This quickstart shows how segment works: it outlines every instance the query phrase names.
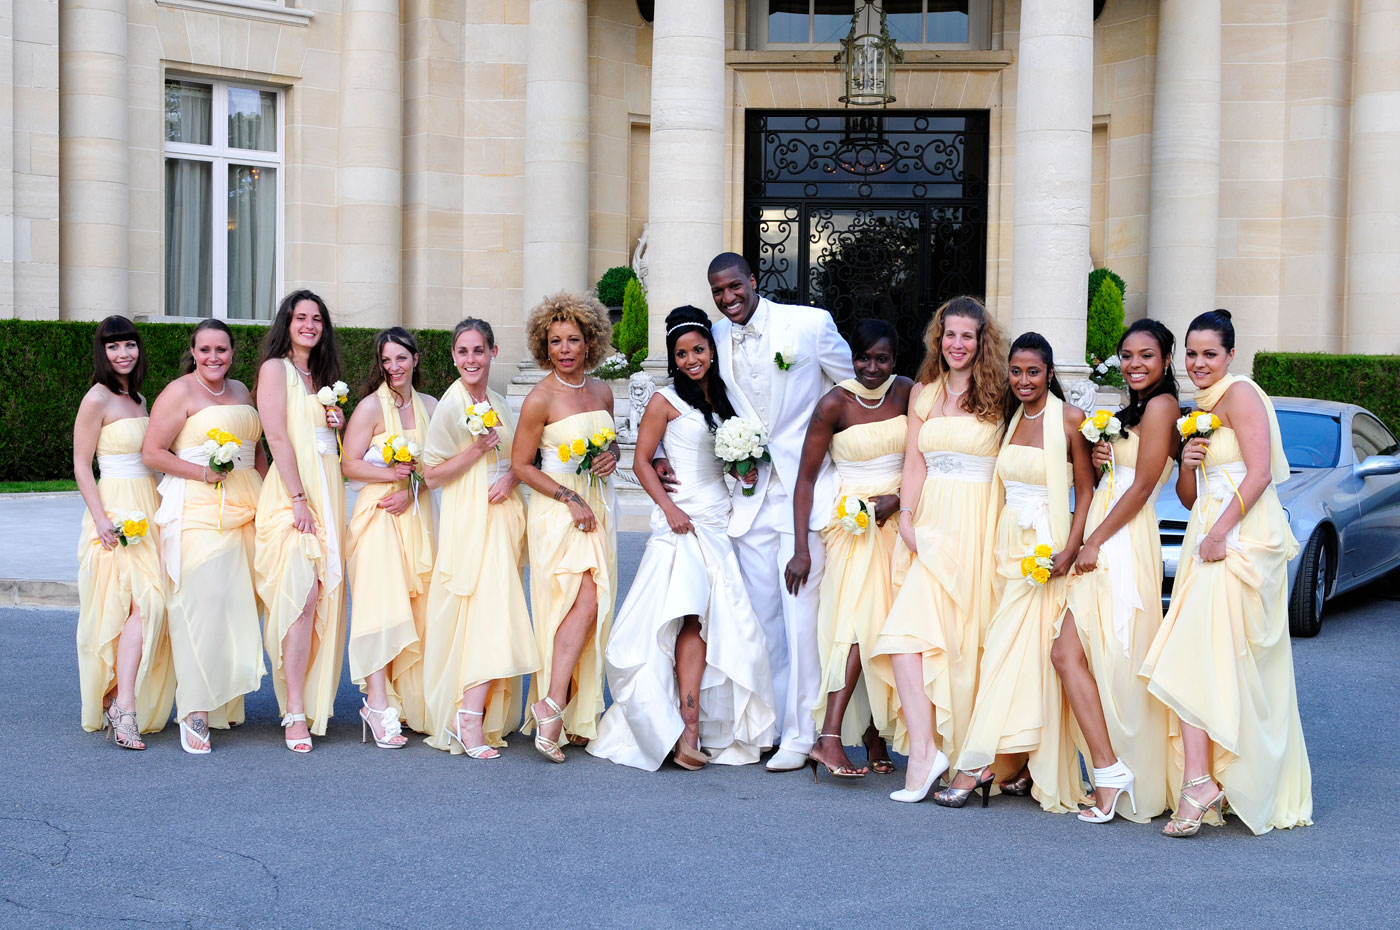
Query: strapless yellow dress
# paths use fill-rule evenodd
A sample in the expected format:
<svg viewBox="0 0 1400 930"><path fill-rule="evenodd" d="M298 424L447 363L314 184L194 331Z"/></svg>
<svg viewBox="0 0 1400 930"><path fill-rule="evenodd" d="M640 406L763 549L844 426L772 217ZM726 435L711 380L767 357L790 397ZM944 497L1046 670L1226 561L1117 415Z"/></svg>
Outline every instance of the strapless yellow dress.
<svg viewBox="0 0 1400 930"><path fill-rule="evenodd" d="M1272 483L1227 538L1227 558L1206 564L1194 558L1200 541L1226 507L1238 506L1232 486L1244 479L1243 457L1233 430L1221 427L1212 434L1204 465L1207 478L1193 506L1183 542L1171 603L1141 668L1151 692L1184 722L1207 731L1213 744L1212 773L1225 790L1230 808L1255 834L1312 823L1311 772L1298 709L1288 621L1288 563L1298 548ZM1173 739L1176 766L1184 759L1178 732Z"/></svg>
<svg viewBox="0 0 1400 930"><path fill-rule="evenodd" d="M529 544L531 609L541 669L531 680L528 702L534 704L549 690L554 639L560 624L576 599L585 573L591 574L597 590L598 610L593 636L585 645L573 673L570 699L564 710L565 732L592 740L597 734L597 723L604 710L604 651L613 615L616 586L616 506L610 480L601 482L587 473L575 474L575 464L560 462L557 450L560 445L614 426L611 414L597 410L570 415L544 427L541 444L542 469L561 485L577 493L593 511L598 524L592 533L577 529L567 505L538 493L530 495L527 518Z"/></svg>
<svg viewBox="0 0 1400 930"><path fill-rule="evenodd" d="M523 493L519 486L501 503L489 504L488 493L494 482L508 472L515 425L505 396L489 391L486 399L499 415L500 448L479 460L473 467L443 488L436 563L429 591L423 663L428 745L460 754L463 747L445 734L454 727L456 713L464 690L490 681L483 726L488 745L505 746L504 736L518 728L521 718L522 676L537 672L540 662L524 591L526 513ZM470 398L459 380L446 391L430 421L423 461L433 467L455 456L475 440L460 422Z"/></svg>
<svg viewBox="0 0 1400 930"><path fill-rule="evenodd" d="M858 645L863 669L868 668L874 648L895 597L893 562L898 539L897 519L891 518L881 527L872 522L863 534L853 536L842 528L832 509L832 520L822 533L826 551L825 568L819 595L818 644L823 663L821 692L812 714L819 730L825 721L828 694L844 687L849 650ZM883 421L853 425L833 435L829 451L841 479L838 499L843 496L865 499L898 492L902 472L908 417L901 415ZM885 738L893 737L898 705L891 685L876 674L863 672L841 722L842 744L857 745L872 722Z"/></svg>
<svg viewBox="0 0 1400 930"><path fill-rule="evenodd" d="M986 633L975 701L965 740L955 761L955 769L968 772L992 763L998 754L1029 753L1028 767L1034 783L1032 791L1044 810L1055 812L1077 811L1080 802L1088 803L1080 774L1075 724L1051 660L1051 648L1062 621L1066 596L1066 577L1057 577L1042 585L1032 585L1021 575L1021 558L1033 553L1039 539L1035 525L1024 526L1019 507L1008 497L997 521L993 542L999 589L998 603ZM997 473L1003 483L1015 482L1042 487L1046 485L1045 452L1042 448L1007 444L997 458Z"/></svg>
<svg viewBox="0 0 1400 930"><path fill-rule="evenodd" d="M103 548L90 513L84 512L78 544L79 613L76 634L81 700L81 723L86 731L102 730L105 698L116 689L116 643L133 608L140 614L142 629L142 652L136 676L136 709L138 725L142 733L159 732L169 720L175 687L166 626L166 599L160 559L159 529L154 523L157 500L154 476L139 460L149 418L126 418L104 425L99 434L96 450L99 472L98 491L108 516L116 522L122 515L138 510L147 518L148 536L141 544Z"/></svg>
<svg viewBox="0 0 1400 930"><path fill-rule="evenodd" d="M411 487L410 479L366 483L358 491L347 529L347 570L353 614L347 646L351 678L364 692L366 675L385 668L389 706L395 706L408 727L421 733L427 730L423 673L423 642L433 559L433 517L431 496L425 485L418 484L419 500L397 516L377 506L385 497ZM382 385L374 398L365 398L362 403L379 403L384 429L371 438L370 454L378 463L383 445L395 434L422 447L427 432L428 414L416 390L411 397L415 428L404 429L387 385Z"/></svg>
<svg viewBox="0 0 1400 930"><path fill-rule="evenodd" d="M256 533L254 522L262 479L253 466L261 430L260 418L252 405L209 406L191 415L171 446L175 454L208 462L200 453L210 428L226 429L243 442L235 468L217 485L168 476L161 482L164 542L169 595L170 639L177 680L176 702L179 719L200 711L208 711L210 727L224 728L244 721L244 694L257 691L266 672L252 568Z"/></svg>
<svg viewBox="0 0 1400 930"><path fill-rule="evenodd" d="M345 648L344 576L345 494L335 433L326 427L325 408L305 388L291 361L283 359L286 382L286 423L299 474L315 523L315 532L303 534L293 526L293 509L289 493L274 463L261 487L256 518L255 570L256 588L265 608L264 642L271 664L280 713L286 714L286 684L281 645L291 626L300 615L313 584L320 584L314 612L311 646L305 682L305 712L312 735L323 735L333 711Z"/></svg>
<svg viewBox="0 0 1400 930"><path fill-rule="evenodd" d="M1118 807L1119 816L1144 823L1173 807L1181 781L1181 769L1169 751L1169 716L1167 708L1149 694L1146 681L1136 675L1161 623L1162 558L1155 504L1163 484L1173 471L1169 460L1159 475L1142 475L1136 471L1140 442L1137 433L1130 431L1113 444L1114 472L1112 483L1107 475L1101 477L1090 507L1084 538L1093 533L1113 507L1113 498L1138 481L1154 481L1154 490L1147 502L1099 553L1098 569L1088 574L1071 573L1067 582L1067 599L1086 660L1094 676L1113 750L1135 775L1136 814L1126 803ZM1123 603L1115 612L1115 593ZM1135 592L1136 604L1128 599Z"/></svg>
<svg viewBox="0 0 1400 930"><path fill-rule="evenodd" d="M952 758L965 737L976 691L982 631L991 608L991 581L987 573L987 548L991 545L988 515L993 484L992 466L1001 440L1001 424L968 417L933 417L925 420L919 434L919 447L929 466L914 518L918 553L911 555L901 540L896 544L894 583L899 589L867 665L888 687L895 714L900 710L890 655L917 653L922 654L924 690L934 708L934 723L941 749ZM893 746L898 752L908 753L908 736L902 716L895 719ZM933 386L924 388L916 402L921 416L930 412L937 395Z"/></svg>

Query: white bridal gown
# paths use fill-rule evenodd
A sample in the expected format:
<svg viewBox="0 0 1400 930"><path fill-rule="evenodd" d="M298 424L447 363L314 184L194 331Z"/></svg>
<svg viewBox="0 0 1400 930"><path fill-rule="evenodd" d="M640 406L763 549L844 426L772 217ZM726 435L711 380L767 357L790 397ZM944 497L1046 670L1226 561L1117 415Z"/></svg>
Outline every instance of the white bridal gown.
<svg viewBox="0 0 1400 930"><path fill-rule="evenodd" d="M681 400L670 387L658 391L680 414L666 426L664 448L680 483L671 498L690 518L695 532L675 535L659 507L652 511L650 537L627 598L616 617L605 652L605 665L613 702L601 720L597 736L587 747L591 754L637 768L656 770L671 752L683 731L675 672L675 643L684 616L698 615L707 652L700 697L700 747L715 763L739 765L758 761L761 752L773 744L776 715L765 639L749 600L727 532L731 500L704 416Z"/></svg>

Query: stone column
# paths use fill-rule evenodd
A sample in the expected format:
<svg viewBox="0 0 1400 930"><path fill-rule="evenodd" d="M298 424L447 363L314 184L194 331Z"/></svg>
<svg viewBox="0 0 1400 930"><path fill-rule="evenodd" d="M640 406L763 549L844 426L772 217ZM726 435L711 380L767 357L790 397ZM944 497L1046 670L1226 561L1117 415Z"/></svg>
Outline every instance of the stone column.
<svg viewBox="0 0 1400 930"><path fill-rule="evenodd" d="M1349 177L1346 327L1346 344L1348 352L1400 354L1400 175L1400 60L1395 57L1395 40L1400 34L1400 0L1361 0L1356 30Z"/></svg>
<svg viewBox="0 0 1400 930"><path fill-rule="evenodd" d="M716 0L658 0L655 7L652 67L650 149L648 193L648 253L649 359L664 363L665 315L674 307L690 303L711 314L714 308L705 273L709 260L723 250L725 131L724 5Z"/></svg>
<svg viewBox="0 0 1400 930"><path fill-rule="evenodd" d="M1147 299L1149 316L1163 321L1177 337L1180 357L1187 325L1194 316L1216 306L1221 130L1221 0L1162 0L1159 13L1153 115Z"/></svg>
<svg viewBox="0 0 1400 930"><path fill-rule="evenodd" d="M1082 0L1035 0L1021 5L1019 48L1017 54L1013 212L1012 319L1008 327L1011 338L1026 330L1037 330L1049 339L1061 366L1083 366L1084 360L1087 276L1091 266L1089 253L1092 158L1093 5Z"/></svg>
<svg viewBox="0 0 1400 930"><path fill-rule="evenodd" d="M128 188L129 164L127 89L127 0L63 0L60 7L59 99L60 151L60 313L64 319L98 319L115 313L128 314L129 214Z"/></svg>
<svg viewBox="0 0 1400 930"><path fill-rule="evenodd" d="M589 174L589 92L587 0L530 0L525 103L523 258L522 302L526 313L546 295L562 290L584 292L588 286Z"/></svg>
<svg viewBox="0 0 1400 930"><path fill-rule="evenodd" d="M338 204L338 305L332 309L338 321L352 325L384 326L401 323L402 163L402 90L399 9L397 0L347 0L342 15L342 34L339 151L337 174Z"/></svg>

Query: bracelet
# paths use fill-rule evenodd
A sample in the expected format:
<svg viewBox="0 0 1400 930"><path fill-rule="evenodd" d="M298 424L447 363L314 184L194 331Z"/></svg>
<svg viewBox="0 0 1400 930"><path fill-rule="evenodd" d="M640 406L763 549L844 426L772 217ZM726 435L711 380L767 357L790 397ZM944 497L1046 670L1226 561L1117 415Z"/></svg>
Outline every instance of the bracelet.
<svg viewBox="0 0 1400 930"><path fill-rule="evenodd" d="M296 494L291 496L290 499L292 502L305 501L306 497L304 492L300 492Z"/></svg>
<svg viewBox="0 0 1400 930"><path fill-rule="evenodd" d="M901 513L910 513L912 517L914 513L913 509L906 507L901 507L898 512Z"/></svg>
<svg viewBox="0 0 1400 930"><path fill-rule="evenodd" d="M202 465L202 481L207 484L208 482L207 464Z"/></svg>

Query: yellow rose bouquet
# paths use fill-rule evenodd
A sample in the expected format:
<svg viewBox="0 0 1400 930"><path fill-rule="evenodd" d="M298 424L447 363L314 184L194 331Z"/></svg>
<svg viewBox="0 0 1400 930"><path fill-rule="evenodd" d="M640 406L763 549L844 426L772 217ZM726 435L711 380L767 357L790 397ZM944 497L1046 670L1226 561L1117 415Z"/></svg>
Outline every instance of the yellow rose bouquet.
<svg viewBox="0 0 1400 930"><path fill-rule="evenodd" d="M1109 494L1111 499L1113 494L1113 461L1112 444L1125 436L1122 422L1108 410L1098 408L1093 415L1080 422L1079 431L1092 445L1102 441L1108 443L1110 450L1110 461L1101 466L1101 471L1109 476Z"/></svg>
<svg viewBox="0 0 1400 930"><path fill-rule="evenodd" d="M607 450L616 438L616 433L612 428L606 427L588 437L580 437L558 446L558 455L561 462L568 463L577 461L576 474L584 474L589 471L597 455Z"/></svg>
<svg viewBox="0 0 1400 930"><path fill-rule="evenodd" d="M204 451L208 456L208 468L221 475L226 475L234 468L241 446L241 441L233 434L220 428L211 428L207 433L207 438L203 446Z"/></svg>
<svg viewBox="0 0 1400 930"><path fill-rule="evenodd" d="M499 425L501 421L499 415L488 402L483 401L470 405L462 416L459 425L474 437L480 436ZM499 442L494 448L499 449Z"/></svg>
<svg viewBox="0 0 1400 930"><path fill-rule="evenodd" d="M1046 544L1040 544L1035 547L1033 553L1023 558L1020 563L1021 574L1031 586L1040 586L1045 584L1050 580L1053 563L1054 552L1051 546Z"/></svg>
<svg viewBox="0 0 1400 930"><path fill-rule="evenodd" d="M148 522L144 513L138 510L126 513L113 521L117 532L119 544L124 547L140 544L145 540L148 534Z"/></svg>
<svg viewBox="0 0 1400 930"><path fill-rule="evenodd" d="M1208 439L1214 432L1222 427L1222 422L1216 414L1204 412L1195 412L1179 418L1177 422L1177 428L1184 442L1194 438ZM1221 472L1230 483L1240 504L1242 517L1245 512L1244 502L1238 488L1228 472ZM1202 483L1208 482L1203 460L1199 468Z"/></svg>
<svg viewBox="0 0 1400 930"><path fill-rule="evenodd" d="M865 533L874 518L874 509L868 501L852 496L842 496L837 503L834 515L834 522L838 523L846 532L853 536L859 536Z"/></svg>
<svg viewBox="0 0 1400 930"><path fill-rule="evenodd" d="M408 464L416 466L416 462L422 451L421 446L415 442L408 441L398 434L390 434L380 448L380 454L386 467L396 464ZM409 477L410 483L410 489L416 502L420 478L416 468Z"/></svg>

